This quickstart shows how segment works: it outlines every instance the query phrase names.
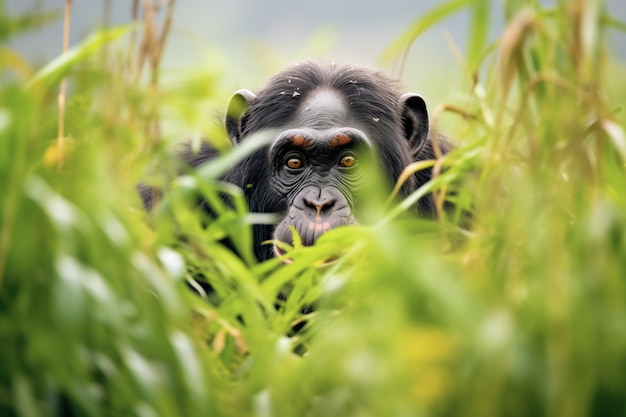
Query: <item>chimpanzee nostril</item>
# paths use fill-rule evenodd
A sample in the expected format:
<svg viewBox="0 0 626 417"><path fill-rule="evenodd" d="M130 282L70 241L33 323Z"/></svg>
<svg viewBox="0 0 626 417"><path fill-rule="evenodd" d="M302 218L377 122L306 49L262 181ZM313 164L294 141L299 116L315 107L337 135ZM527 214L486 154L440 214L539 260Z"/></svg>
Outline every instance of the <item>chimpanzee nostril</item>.
<svg viewBox="0 0 626 417"><path fill-rule="evenodd" d="M316 220L321 222L321 216L326 213L333 208L336 202L336 198L325 196L320 196L318 199L311 195L305 196L302 200L306 207L312 209L316 211Z"/></svg>

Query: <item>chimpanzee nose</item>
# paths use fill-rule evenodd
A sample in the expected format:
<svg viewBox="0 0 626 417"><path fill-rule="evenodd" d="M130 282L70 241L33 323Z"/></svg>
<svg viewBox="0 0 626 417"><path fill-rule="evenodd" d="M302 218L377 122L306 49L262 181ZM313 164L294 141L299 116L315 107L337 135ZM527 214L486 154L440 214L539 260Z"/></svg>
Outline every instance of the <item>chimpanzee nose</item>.
<svg viewBox="0 0 626 417"><path fill-rule="evenodd" d="M337 187L329 185L322 187L310 185L301 190L293 199L285 219L278 224L274 232L274 238L278 241L293 245L294 230L299 236L303 246L312 246L319 237L333 228L345 225L356 224L349 204L345 196Z"/></svg>
<svg viewBox="0 0 626 417"><path fill-rule="evenodd" d="M322 216L325 216L331 212L337 201L335 197L325 190L312 190L304 196L302 200L305 206L305 211L310 213L312 209L316 216L316 221L322 221Z"/></svg>

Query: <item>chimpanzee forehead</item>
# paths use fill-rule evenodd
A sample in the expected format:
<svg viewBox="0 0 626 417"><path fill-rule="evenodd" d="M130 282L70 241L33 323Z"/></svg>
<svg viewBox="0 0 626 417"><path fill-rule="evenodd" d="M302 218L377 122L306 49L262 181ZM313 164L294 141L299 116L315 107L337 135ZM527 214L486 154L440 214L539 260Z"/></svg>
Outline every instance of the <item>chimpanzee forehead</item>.
<svg viewBox="0 0 626 417"><path fill-rule="evenodd" d="M330 89L321 89L316 91L311 92L300 106L292 122L294 127L303 128L310 128L318 130L326 130L338 127L348 126L350 115L345 98L337 91Z"/></svg>

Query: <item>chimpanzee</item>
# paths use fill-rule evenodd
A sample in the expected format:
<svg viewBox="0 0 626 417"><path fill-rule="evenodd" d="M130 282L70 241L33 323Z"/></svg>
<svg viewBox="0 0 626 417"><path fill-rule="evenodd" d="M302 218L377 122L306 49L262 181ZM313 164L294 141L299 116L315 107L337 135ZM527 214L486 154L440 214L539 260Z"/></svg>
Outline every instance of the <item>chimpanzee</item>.
<svg viewBox="0 0 626 417"><path fill-rule="evenodd" d="M277 246L262 243L273 239L292 244L291 226L298 232L304 245L312 245L320 235L336 226L358 224L359 196L368 180L359 163L365 155L376 157L389 190L395 184L404 168L414 161L435 159L426 105L421 96L411 93L401 94L396 82L377 71L353 65L341 65L306 62L291 66L270 79L256 94L248 90L239 90L230 101L225 121L227 132L235 147L255 133L266 131L275 132L273 143L253 153L223 175L223 180L243 188L251 213L278 213L284 218L276 225L254 225L254 247L257 258L261 260L282 254ZM404 182L399 195L406 196L431 179L431 169L416 172ZM197 154L187 150L183 156L189 166L196 167L215 157L215 151L205 143ZM434 202L428 195L417 204L416 211L425 216L434 214ZM450 145L444 137L437 136L438 146L445 153ZM147 206L151 205L149 190L143 189L142 195Z"/></svg>

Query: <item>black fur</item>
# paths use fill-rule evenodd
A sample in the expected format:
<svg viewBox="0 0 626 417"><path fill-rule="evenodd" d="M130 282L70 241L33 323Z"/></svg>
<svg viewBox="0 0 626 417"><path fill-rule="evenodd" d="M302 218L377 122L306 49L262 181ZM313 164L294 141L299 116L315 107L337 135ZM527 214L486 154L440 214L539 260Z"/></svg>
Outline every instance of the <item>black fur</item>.
<svg viewBox="0 0 626 417"><path fill-rule="evenodd" d="M372 144L390 185L394 184L405 167L414 161L435 159L431 138L437 133L428 132L428 122L425 106L421 97L414 95L408 98L411 106L424 106L411 114L404 111L401 91L397 83L379 72L353 65L346 66L306 62L288 68L275 76L260 90L255 94L245 91L237 96L237 107L242 101L249 106L238 110L229 110L226 122L232 141L236 145L250 135L268 129L294 129L293 123L298 121L296 113L311 94L323 90L338 92L343 97L348 112L361 128ZM224 181L237 185L243 189L251 211L261 213L287 213L289 207L286 198L272 186L271 176L277 175L276 168L271 165L267 147L252 154L222 177ZM264 259L274 256L272 245L261 245L263 241L272 240L274 227L269 225L254 225L254 247L257 258ZM402 187L400 194L404 197L431 179L431 170L422 170L413 175ZM206 143L197 155L185 150L182 156L189 166L196 167L209 160L216 154ZM434 215L434 203L428 195L419 202L416 211L422 215ZM438 146L444 153L450 148L445 138L437 136ZM151 192L141 191L147 207L151 206ZM410 139L411 132L423 133L423 138L415 135Z"/></svg>

